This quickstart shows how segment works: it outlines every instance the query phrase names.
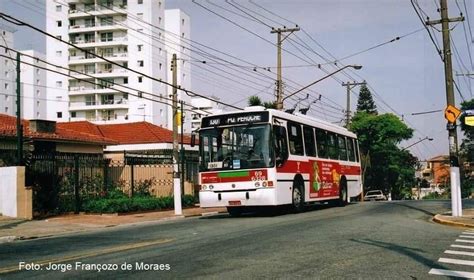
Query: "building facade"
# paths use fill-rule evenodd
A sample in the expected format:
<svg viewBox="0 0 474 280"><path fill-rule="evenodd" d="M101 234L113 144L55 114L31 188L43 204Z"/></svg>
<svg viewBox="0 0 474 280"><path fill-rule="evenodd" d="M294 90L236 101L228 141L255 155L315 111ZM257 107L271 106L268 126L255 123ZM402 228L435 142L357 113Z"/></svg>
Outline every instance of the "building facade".
<svg viewBox="0 0 474 280"><path fill-rule="evenodd" d="M0 52L4 55L13 58L11 59L3 57L1 58L0 69L0 113L1 113L13 116L16 114L16 91L15 93L16 85L15 83L16 79L16 65L14 60L16 57L16 53L4 48L0 48ZM10 28L6 26L0 25L0 45L10 47L8 48L13 48L14 39L13 38L14 29Z"/></svg>
<svg viewBox="0 0 474 280"><path fill-rule="evenodd" d="M164 1L156 0L66 0L46 1L47 20L46 31L63 40L67 41L87 51L87 53L52 38L47 38L47 59L55 64L67 67L70 71L62 71L69 76L48 72L48 87L53 88L50 95L57 101L50 109L49 119L61 121L89 120L98 123L119 123L133 121L146 121L159 125L166 126L168 117L168 105L154 101L166 102L167 88L164 84L145 77L148 76L167 81L166 52L164 44ZM110 61L109 62L93 55L93 53ZM137 73L125 68L137 71Z"/></svg>
<svg viewBox="0 0 474 280"><path fill-rule="evenodd" d="M216 113L220 113L222 110L218 107L218 103L217 102L215 102L219 100L217 97L214 97L215 101L203 98L199 97L194 97L191 101L192 106L193 110L191 113L191 127L192 131L195 131L199 129L201 124L201 118L210 114Z"/></svg>
<svg viewBox="0 0 474 280"><path fill-rule="evenodd" d="M47 96L46 79L46 70L29 65L22 64L21 71L21 98L22 102L21 111L22 118L27 119L47 119L47 104L48 100ZM22 52L21 60L29 64L35 65L44 68L46 64L34 58L45 60L45 55L33 50L20 51Z"/></svg>

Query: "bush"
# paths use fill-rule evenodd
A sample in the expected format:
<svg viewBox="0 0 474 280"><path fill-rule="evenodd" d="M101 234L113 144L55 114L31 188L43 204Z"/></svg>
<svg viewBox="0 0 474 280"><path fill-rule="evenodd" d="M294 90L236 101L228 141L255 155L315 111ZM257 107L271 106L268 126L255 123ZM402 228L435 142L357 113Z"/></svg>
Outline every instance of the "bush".
<svg viewBox="0 0 474 280"><path fill-rule="evenodd" d="M122 197L116 194L101 198L97 198L86 201L83 204L83 211L93 213L123 213L141 211L145 211L167 209L171 209L174 205L174 201L173 197L161 197L139 196L130 198L128 197ZM194 206L195 200L193 196L187 195L182 197L183 207Z"/></svg>

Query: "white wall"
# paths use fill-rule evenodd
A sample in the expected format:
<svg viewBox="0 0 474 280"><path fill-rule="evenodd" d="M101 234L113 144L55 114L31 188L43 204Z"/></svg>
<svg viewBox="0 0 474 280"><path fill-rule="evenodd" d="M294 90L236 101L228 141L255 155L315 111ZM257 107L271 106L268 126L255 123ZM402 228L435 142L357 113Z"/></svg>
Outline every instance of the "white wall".
<svg viewBox="0 0 474 280"><path fill-rule="evenodd" d="M18 167L0 167L0 178L2 178L0 181L0 213L5 216L13 217L17 217L17 181Z"/></svg>
<svg viewBox="0 0 474 280"><path fill-rule="evenodd" d="M46 80L46 70L40 69L26 64L22 64L20 81L21 79L22 111L22 118L27 119L47 119L47 109ZM38 52L33 50L20 51L26 56L21 56L21 60L30 64L37 65L41 67L45 67L45 64L34 59L31 57L34 57L45 60L44 54Z"/></svg>
<svg viewBox="0 0 474 280"><path fill-rule="evenodd" d="M14 116L16 115L16 82L15 84L16 76L16 71L15 62L7 58L2 57L0 60L0 113L9 115ZM0 36L0 45L5 46L5 45L10 48L14 48L14 44L13 35L14 30L8 27L0 25L0 32L2 36ZM16 53L11 51L6 50L0 46L0 53L9 57L16 59Z"/></svg>

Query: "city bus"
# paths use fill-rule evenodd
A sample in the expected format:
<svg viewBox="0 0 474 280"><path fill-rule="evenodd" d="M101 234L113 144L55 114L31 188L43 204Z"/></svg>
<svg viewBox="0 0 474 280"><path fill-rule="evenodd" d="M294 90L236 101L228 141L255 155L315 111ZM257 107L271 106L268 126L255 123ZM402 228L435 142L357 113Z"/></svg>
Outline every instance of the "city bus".
<svg viewBox="0 0 474 280"><path fill-rule="evenodd" d="M343 127L302 114L293 114L257 106L240 111L210 115L202 118L199 133L199 144L200 160L199 181L200 187L199 198L201 207L226 207L230 215L237 216L247 209L259 206L271 206L290 205L297 211L302 211L306 205L317 202L332 202L343 207L350 201L350 197L357 197L362 191L361 168L357 136Z"/></svg>

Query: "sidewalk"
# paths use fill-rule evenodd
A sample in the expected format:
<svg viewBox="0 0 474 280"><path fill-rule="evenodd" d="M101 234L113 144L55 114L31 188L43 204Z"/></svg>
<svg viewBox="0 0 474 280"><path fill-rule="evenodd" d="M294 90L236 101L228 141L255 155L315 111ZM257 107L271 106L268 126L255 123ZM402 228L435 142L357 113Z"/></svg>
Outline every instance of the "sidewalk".
<svg viewBox="0 0 474 280"><path fill-rule="evenodd" d="M92 230L123 225L139 223L152 222L190 217L211 215L221 213L226 213L226 208L208 208L204 209L197 207L183 209L183 216L176 216L173 210L150 212L120 215L114 214L82 214L76 215L72 214L57 216L42 220L33 220L31 221L0 216L0 243L9 242L16 240L24 240L31 239L54 236L71 233L84 232Z"/></svg>
<svg viewBox="0 0 474 280"><path fill-rule="evenodd" d="M451 213L442 214L438 214L434 216L433 221L443 224L455 226L471 228L474 228L474 209L463 209L463 216L461 217L453 217L452 218Z"/></svg>

